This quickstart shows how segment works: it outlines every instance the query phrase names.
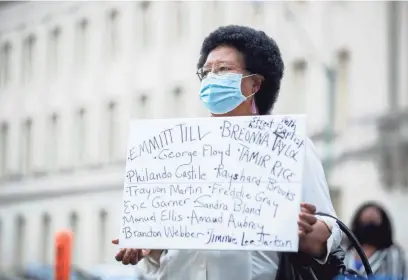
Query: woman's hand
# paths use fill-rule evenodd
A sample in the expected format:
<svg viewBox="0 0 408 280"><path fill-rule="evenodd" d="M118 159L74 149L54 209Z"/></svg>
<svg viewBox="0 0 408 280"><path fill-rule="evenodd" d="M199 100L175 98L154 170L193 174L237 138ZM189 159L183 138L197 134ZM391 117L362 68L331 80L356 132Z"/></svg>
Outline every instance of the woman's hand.
<svg viewBox="0 0 408 280"><path fill-rule="evenodd" d="M125 249L120 249L120 250L115 257L116 260L123 263L124 265L133 264L131 265L136 265L144 256L149 254L149 250L134 249L128 248L123 248ZM118 245L120 240L116 239L111 241L113 244Z"/></svg>
<svg viewBox="0 0 408 280"><path fill-rule="evenodd" d="M327 253L327 241L331 234L329 227L322 221L318 220L315 216L316 208L314 205L306 203L301 203L301 212L299 215L298 225L299 227L299 250L316 258L320 258Z"/></svg>
<svg viewBox="0 0 408 280"><path fill-rule="evenodd" d="M162 250L154 250L140 249L124 248L119 251L115 257L115 258L118 262L122 262L124 265L133 264L131 265L136 265L143 257L147 256L151 256L155 261L159 262L160 256L162 252ZM111 241L113 244L118 245L120 240L116 239Z"/></svg>
<svg viewBox="0 0 408 280"><path fill-rule="evenodd" d="M317 221L317 219L314 214L316 212L316 208L314 205L306 203L301 203L301 212L299 215L298 225L299 227L299 237L301 237L305 236L310 233L313 232L313 226Z"/></svg>

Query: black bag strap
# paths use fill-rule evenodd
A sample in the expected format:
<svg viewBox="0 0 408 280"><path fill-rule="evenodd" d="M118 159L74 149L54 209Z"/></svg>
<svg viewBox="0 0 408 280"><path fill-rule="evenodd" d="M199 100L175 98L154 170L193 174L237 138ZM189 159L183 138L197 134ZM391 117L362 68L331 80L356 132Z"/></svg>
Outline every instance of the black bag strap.
<svg viewBox="0 0 408 280"><path fill-rule="evenodd" d="M365 254L363 249L361 245L353 233L342 221L335 217L326 213L316 212L315 215L318 216L322 216L329 217L335 220L342 232L346 234L348 238L352 243L357 252L360 257L365 269L365 270L368 277L369 278L374 275L373 274L372 270L367 257Z"/></svg>

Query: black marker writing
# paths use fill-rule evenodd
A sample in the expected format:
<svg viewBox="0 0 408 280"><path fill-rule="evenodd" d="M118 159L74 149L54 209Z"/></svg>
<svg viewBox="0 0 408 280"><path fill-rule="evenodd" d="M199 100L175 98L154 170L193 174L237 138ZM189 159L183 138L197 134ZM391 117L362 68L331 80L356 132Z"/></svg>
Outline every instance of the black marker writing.
<svg viewBox="0 0 408 280"><path fill-rule="evenodd" d="M186 186L172 185L169 186L170 192L170 196L174 195L175 194L188 195L201 194L203 191L201 186L194 186L190 184Z"/></svg>
<svg viewBox="0 0 408 280"><path fill-rule="evenodd" d="M197 197L195 201L194 202L194 207L211 209L228 211L229 207L227 206L229 205L218 200L214 201L212 200L210 195L202 195L198 197Z"/></svg>
<svg viewBox="0 0 408 280"><path fill-rule="evenodd" d="M123 225L129 224L133 224L149 222L156 222L156 214L153 212L154 213L148 216L139 216L127 215L122 217L123 223Z"/></svg>
<svg viewBox="0 0 408 280"><path fill-rule="evenodd" d="M296 120L289 116L287 116L283 118L281 122L287 126L288 128L292 128L294 132L295 130L296 132Z"/></svg>
<svg viewBox="0 0 408 280"><path fill-rule="evenodd" d="M167 199L164 195L163 197L159 196L155 196L151 201L151 204L153 208L168 208L181 207L186 205L190 199L191 198L177 199Z"/></svg>
<svg viewBox="0 0 408 280"><path fill-rule="evenodd" d="M248 175L245 174L245 170L243 168L240 173L230 172L225 169L224 170L225 166L220 164L216 169L215 167L216 173L216 178L226 178L230 180L230 184L233 183L251 183L255 184L259 186L261 181L261 176L257 177Z"/></svg>
<svg viewBox="0 0 408 280"><path fill-rule="evenodd" d="M273 166L270 172L273 175L278 179L280 179L280 178L288 182L290 182L293 176L295 176L295 174L288 168L283 167L282 162L281 163L278 159Z"/></svg>
<svg viewBox="0 0 408 280"><path fill-rule="evenodd" d="M253 239L251 238L247 238L247 234L244 232L242 233L241 242L241 246L247 246L251 245L258 246L265 246L277 248L292 248L292 244L291 240L285 239L281 239L279 236L275 235L272 236L271 234L265 233L262 231L256 234L258 238Z"/></svg>
<svg viewBox="0 0 408 280"><path fill-rule="evenodd" d="M173 225L171 226L165 226L164 229L164 233L166 237L170 237L172 238L176 237L193 238L199 238L202 236L204 236L204 233L198 232L189 231L187 226L181 226L181 225L177 227Z"/></svg>
<svg viewBox="0 0 408 280"><path fill-rule="evenodd" d="M130 183L135 182L135 183L144 182L157 181L165 179L169 179L173 177L171 173L167 171L166 166L163 166L163 171L159 172L152 172L147 168L141 169L140 171L136 170L131 170L127 171L127 173L126 177L128 178L128 182Z"/></svg>
<svg viewBox="0 0 408 280"><path fill-rule="evenodd" d="M161 187L157 186L149 186L145 187L135 186L127 186L126 188L125 186L125 191L130 197L137 196L146 196L147 200L148 199L154 194L166 194L167 192L166 188Z"/></svg>
<svg viewBox="0 0 408 280"><path fill-rule="evenodd" d="M269 199L266 194L262 191L255 195L255 201L260 202L261 208L263 204L265 204L273 209L272 210L270 213L271 213L273 218L277 217L276 216L279 205L278 203L273 200Z"/></svg>
<svg viewBox="0 0 408 280"><path fill-rule="evenodd" d="M276 138L287 140L291 140L297 147L299 150L304 144L304 140L298 136L294 130L293 129L289 129L285 124L281 123L279 123L276 129L273 133L275 134Z"/></svg>
<svg viewBox="0 0 408 280"><path fill-rule="evenodd" d="M220 128L222 129L221 136L224 138L229 138L233 139L237 141L245 142L251 144L256 144L261 146L268 147L269 143L268 144L269 136L269 132L256 131L252 131L247 128L242 128L237 124L233 124L227 120L224 120L223 126Z"/></svg>
<svg viewBox="0 0 408 280"><path fill-rule="evenodd" d="M278 155L284 155L284 156L292 159L297 162L297 156L299 152L298 147L294 145L292 146L291 144L285 143L283 139L279 137L276 137L273 144L272 148L272 152L276 150Z"/></svg>
<svg viewBox="0 0 408 280"><path fill-rule="evenodd" d="M259 205L259 207L251 207L244 202L241 198L234 198L234 200L233 211L238 212L244 214L250 214L258 216L262 215L261 214L262 205Z"/></svg>
<svg viewBox="0 0 408 280"><path fill-rule="evenodd" d="M173 143L172 129L166 129L150 139L144 141L140 144L135 146L130 149L128 155L128 159L132 161L138 157L139 157L145 153L151 154L153 150L154 151L162 149L162 148Z"/></svg>
<svg viewBox="0 0 408 280"><path fill-rule="evenodd" d="M271 248L287 249L292 247L292 241L285 237L293 238L294 234L283 230L290 218L297 219L297 193L299 186L297 172L302 169L298 166L305 149L300 149L304 143L304 136L295 134L297 129L303 134L303 123L296 123L296 118L286 117L278 119L274 117L251 116L244 119L236 118L214 118L209 121L184 121L168 125L171 129L159 129L154 132L157 127L153 125L148 131L140 131L140 137L147 136L134 142L128 149L128 158L124 190L124 210L121 218L123 238L138 240L138 246L149 248L149 244L159 239L168 241L168 248L174 248L178 242L183 242L183 248L208 244L208 248L235 248L259 250Z"/></svg>
<svg viewBox="0 0 408 280"><path fill-rule="evenodd" d="M144 202L145 201L142 201L138 203L132 203L129 201L124 201L124 213L127 214L131 214L132 212L133 211L142 209L146 209L147 207Z"/></svg>
<svg viewBox="0 0 408 280"><path fill-rule="evenodd" d="M211 230L207 233L208 235L208 239L205 244L214 243L227 243L238 244L237 238L233 235L223 234L218 234Z"/></svg>
<svg viewBox="0 0 408 280"><path fill-rule="evenodd" d="M191 126L184 124L180 124L175 126L178 127L180 132L180 135L181 143L187 142L200 141L206 136L210 133L209 132L205 133L202 133L201 130L200 126Z"/></svg>
<svg viewBox="0 0 408 280"><path fill-rule="evenodd" d="M228 149L225 150L219 149L214 148L213 145L212 145L207 144L203 145L203 154L202 152L203 157L212 156L220 156L220 164L223 164L224 155L226 156L230 156L231 152L231 145L228 145Z"/></svg>
<svg viewBox="0 0 408 280"><path fill-rule="evenodd" d="M269 154L262 155L259 151L250 151L248 147L242 144L241 145L239 159L239 161L245 161L246 163L250 163L252 162L261 167L266 167L267 161L268 163L271 159L271 158Z"/></svg>
<svg viewBox="0 0 408 280"><path fill-rule="evenodd" d="M197 157L198 156L197 151L190 151L174 152L168 149L164 149L158 154L157 159L161 160L165 160L179 158L187 158L189 162L185 162L185 164L191 164L193 160L193 157Z"/></svg>
<svg viewBox="0 0 408 280"><path fill-rule="evenodd" d="M126 240L127 239L134 237L153 238L162 237L162 234L160 230L153 230L153 228L151 226L149 230L145 232L143 231L134 230L129 227L124 227L122 231L125 236Z"/></svg>
<svg viewBox="0 0 408 280"><path fill-rule="evenodd" d="M205 223L207 224L210 223L222 224L223 222L223 213L222 213L219 215L210 216L208 215L200 215L195 212L197 211L192 210L191 215L189 218L191 222L191 225Z"/></svg>
<svg viewBox="0 0 408 280"><path fill-rule="evenodd" d="M252 198L250 193L248 193L244 192L244 186L242 185L239 187L233 187L232 183L231 185L230 183L228 187L224 187L222 184L214 183L213 186L209 186L212 188L212 194L216 194L217 195L222 194L227 196L243 198L250 200Z"/></svg>
<svg viewBox="0 0 408 280"><path fill-rule="evenodd" d="M259 129L262 131L266 129L270 129L272 128L274 124L274 120L266 120L262 119L259 117L253 117L248 126L250 128Z"/></svg>
<svg viewBox="0 0 408 280"><path fill-rule="evenodd" d="M161 219L160 220L165 222L166 221L179 222L183 220L183 216L180 214L179 214L174 210L162 210L160 215Z"/></svg>
<svg viewBox="0 0 408 280"><path fill-rule="evenodd" d="M185 164L181 164L183 165L178 166L175 171L175 177L178 178L185 178L185 179L197 181L198 180L206 180L206 173L202 172L200 166L196 166Z"/></svg>
<svg viewBox="0 0 408 280"><path fill-rule="evenodd" d="M296 195L292 191L288 190L284 190L282 186L279 184L277 182L274 178L269 178L269 181L267 185L267 190L273 192L274 192L282 196L289 201L293 201Z"/></svg>
<svg viewBox="0 0 408 280"><path fill-rule="evenodd" d="M251 221L248 216L245 216L244 219L240 219L235 217L234 214L230 214L229 217L227 226L230 227L234 228L249 229L258 230L262 230L264 229L264 225L263 224Z"/></svg>

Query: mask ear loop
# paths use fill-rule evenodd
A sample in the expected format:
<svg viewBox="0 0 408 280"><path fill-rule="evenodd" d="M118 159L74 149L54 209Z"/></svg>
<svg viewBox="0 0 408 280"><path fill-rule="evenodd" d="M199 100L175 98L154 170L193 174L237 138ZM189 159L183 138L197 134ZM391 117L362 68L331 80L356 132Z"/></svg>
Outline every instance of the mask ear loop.
<svg viewBox="0 0 408 280"><path fill-rule="evenodd" d="M251 108L251 112L253 115L257 115L258 114L258 110L255 103L255 99L253 98L252 97ZM243 78L252 77L250 76L254 76L257 74L250 74L246 76L241 77ZM255 92L250 95L245 98L247 99L253 96L257 92Z"/></svg>

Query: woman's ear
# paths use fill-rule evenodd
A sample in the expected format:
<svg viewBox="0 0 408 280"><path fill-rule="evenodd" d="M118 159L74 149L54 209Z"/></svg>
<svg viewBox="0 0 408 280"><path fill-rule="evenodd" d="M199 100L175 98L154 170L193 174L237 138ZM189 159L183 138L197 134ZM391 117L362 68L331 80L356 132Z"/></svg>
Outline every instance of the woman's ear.
<svg viewBox="0 0 408 280"><path fill-rule="evenodd" d="M253 94L257 93L259 91L260 87L259 85L254 85L252 91Z"/></svg>
<svg viewBox="0 0 408 280"><path fill-rule="evenodd" d="M260 75L256 75L254 78L253 88L252 89L253 93L257 93L259 91L264 80L264 77Z"/></svg>

